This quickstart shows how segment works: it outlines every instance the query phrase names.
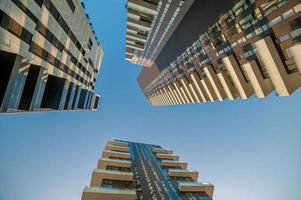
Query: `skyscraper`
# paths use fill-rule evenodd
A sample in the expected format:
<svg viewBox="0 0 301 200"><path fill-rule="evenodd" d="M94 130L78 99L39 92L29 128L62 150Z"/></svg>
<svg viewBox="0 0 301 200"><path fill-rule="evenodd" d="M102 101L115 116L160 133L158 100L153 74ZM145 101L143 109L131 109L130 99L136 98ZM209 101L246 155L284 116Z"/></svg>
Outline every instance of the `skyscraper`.
<svg viewBox="0 0 301 200"><path fill-rule="evenodd" d="M85 188L83 192L82 200L128 200L143 199L147 200L152 199L190 199L211 200L213 195L214 186L210 183L204 182L197 182L198 178L198 172L196 171L187 169L187 163L179 160L179 156L174 154L171 150L165 149L157 145L146 144L116 140L112 140L107 142L101 158L98 162L97 168L93 170L90 186Z"/></svg>
<svg viewBox="0 0 301 200"><path fill-rule="evenodd" d="M84 5L80 0L0 0L0 7L0 112L19 112L42 111L73 110L96 110L98 107L99 98L94 89L103 55L102 49L96 37L88 16L85 12Z"/></svg>
<svg viewBox="0 0 301 200"><path fill-rule="evenodd" d="M274 91L280 96L289 96L301 86L301 4L299 0L229 0L225 1L215 0L200 1L196 0L175 0L171 1L155 0L128 0L128 14L126 40L126 59L142 66L141 72L138 79L139 84L145 95L152 105L181 104L233 100L237 98L244 99L254 95L259 98L264 98Z"/></svg>

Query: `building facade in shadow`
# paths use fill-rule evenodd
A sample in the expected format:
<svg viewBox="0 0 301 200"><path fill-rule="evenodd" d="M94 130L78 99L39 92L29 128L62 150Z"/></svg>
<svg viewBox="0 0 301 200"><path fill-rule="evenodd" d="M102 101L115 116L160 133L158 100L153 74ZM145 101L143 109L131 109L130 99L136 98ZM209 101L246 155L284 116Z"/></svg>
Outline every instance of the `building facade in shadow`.
<svg viewBox="0 0 301 200"><path fill-rule="evenodd" d="M0 5L0 113L19 112L57 111L66 110L97 110L100 97L95 91L95 84L99 72L103 54L102 49L95 35L93 28L85 11L84 5L78 0L69 0L65 1L57 0L1 0Z"/></svg>

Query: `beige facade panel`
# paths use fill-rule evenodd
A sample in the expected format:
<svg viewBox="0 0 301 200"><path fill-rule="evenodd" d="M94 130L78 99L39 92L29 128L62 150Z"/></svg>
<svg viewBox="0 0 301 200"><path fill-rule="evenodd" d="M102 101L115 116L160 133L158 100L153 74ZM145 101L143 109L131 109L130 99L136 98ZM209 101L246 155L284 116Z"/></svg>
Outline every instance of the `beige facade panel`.
<svg viewBox="0 0 301 200"><path fill-rule="evenodd" d="M165 154L157 153L156 156L156 158L164 160L168 160L179 161L179 156L178 155L170 154Z"/></svg>
<svg viewBox="0 0 301 200"><path fill-rule="evenodd" d="M215 94L212 87L211 86L207 78L202 78L200 81L201 84L204 89L206 94L211 102L214 102L214 98Z"/></svg>
<svg viewBox="0 0 301 200"><path fill-rule="evenodd" d="M246 81L244 78L239 66L239 65L232 54L230 56L223 58L223 62L232 79L235 86L238 92L241 99L246 99L253 94L253 91L250 85Z"/></svg>
<svg viewBox="0 0 301 200"><path fill-rule="evenodd" d="M125 158L129 159L130 158L130 154L129 153L125 153L113 151L110 151L104 150L102 154L102 158L116 157L117 158Z"/></svg>
<svg viewBox="0 0 301 200"><path fill-rule="evenodd" d="M187 91L185 91L183 86L180 86L179 89L186 103L192 103L188 97L187 93L185 92Z"/></svg>
<svg viewBox="0 0 301 200"><path fill-rule="evenodd" d="M154 15L158 14L157 13L156 8L157 10L157 6L154 5L146 1L136 0L128 0L128 7L134 10L136 10L143 13Z"/></svg>
<svg viewBox="0 0 301 200"><path fill-rule="evenodd" d="M242 67L246 73L255 93L258 98L264 98L274 90L274 88L270 78L264 79L260 71L258 66L255 61L252 61L248 63L242 65Z"/></svg>
<svg viewBox="0 0 301 200"><path fill-rule="evenodd" d="M163 89L160 89L160 91L164 99L166 105L170 105L171 103L171 102L168 97L166 93L165 93Z"/></svg>
<svg viewBox="0 0 301 200"><path fill-rule="evenodd" d="M177 103L174 98L172 94L169 92L167 87L163 87L164 92L166 93L171 105L173 105L177 104Z"/></svg>
<svg viewBox="0 0 301 200"><path fill-rule="evenodd" d="M172 150L164 149L157 148L153 148L152 150L154 153L167 154L171 154L174 152Z"/></svg>
<svg viewBox="0 0 301 200"><path fill-rule="evenodd" d="M186 182L179 182L179 183L178 187L179 191L184 192L205 192L211 197L213 197L214 186L212 184L208 183L204 183Z"/></svg>
<svg viewBox="0 0 301 200"><path fill-rule="evenodd" d="M199 79L195 78L198 77L194 74L196 73L192 73L191 75L190 73L190 76L193 82L194 87L196 88L197 94L202 101L203 102L207 102L207 100L205 96L205 92L203 88L202 90L202 84L201 84Z"/></svg>
<svg viewBox="0 0 301 200"><path fill-rule="evenodd" d="M107 144L105 147L105 150L111 151L126 152L128 153L129 151L129 147L121 146L119 146Z"/></svg>
<svg viewBox="0 0 301 200"><path fill-rule="evenodd" d="M107 142L107 144L111 145L120 146L127 147L130 145L128 143L116 141L115 140L111 140Z"/></svg>
<svg viewBox="0 0 301 200"><path fill-rule="evenodd" d="M91 187L86 187L83 192L83 194L81 200L136 200L136 190L132 189L131 190L127 189L126 190L109 188Z"/></svg>
<svg viewBox="0 0 301 200"><path fill-rule="evenodd" d="M211 85L218 100L221 101L226 98L226 95L220 82L218 79L218 78L212 67L204 67L203 70L208 78Z"/></svg>
<svg viewBox="0 0 301 200"><path fill-rule="evenodd" d="M181 93L179 88L180 88L179 84L176 82L174 82L173 85L175 89L176 90L174 90L182 103L185 104L189 102L185 101L184 97L183 97L182 93Z"/></svg>
<svg viewBox="0 0 301 200"><path fill-rule="evenodd" d="M177 103L178 104L182 104L182 103L181 99L180 99L172 85L169 85L167 86L170 92Z"/></svg>
<svg viewBox="0 0 301 200"><path fill-rule="evenodd" d="M193 83L189 83L188 85L190 90L192 93L195 100L195 102L200 103L201 103L201 101L198 96L196 90L197 92L196 88L195 88Z"/></svg>
<svg viewBox="0 0 301 200"><path fill-rule="evenodd" d="M184 88L184 92L185 92L188 99L191 103L195 103L197 101L193 98L193 94L189 87L189 84L187 79L185 78L183 78L180 80L182 85Z"/></svg>
<svg viewBox="0 0 301 200"><path fill-rule="evenodd" d="M229 79L224 71L220 72L217 75L225 92L228 99L229 100L234 100L237 96L237 92L236 88L232 85L231 80Z"/></svg>
<svg viewBox="0 0 301 200"><path fill-rule="evenodd" d="M174 167L178 167L182 169L187 169L187 162L179 161L178 161L162 160L162 166L165 167L170 168Z"/></svg>
<svg viewBox="0 0 301 200"><path fill-rule="evenodd" d="M123 160L111 159L103 158L99 160L98 159L98 163L97 168L100 169L106 169L107 166L122 167L127 168L131 168L132 162L130 161Z"/></svg>
<svg viewBox="0 0 301 200"><path fill-rule="evenodd" d="M193 170L185 170L173 169L169 169L168 172L169 176L172 177L190 178L194 181L197 181L198 177L198 172Z"/></svg>
<svg viewBox="0 0 301 200"><path fill-rule="evenodd" d="M90 186L93 187L93 186L97 186L101 185L103 179L111 180L126 181L132 181L133 179L133 173L131 172L124 172L113 170L98 169L94 169L92 175L91 182Z"/></svg>

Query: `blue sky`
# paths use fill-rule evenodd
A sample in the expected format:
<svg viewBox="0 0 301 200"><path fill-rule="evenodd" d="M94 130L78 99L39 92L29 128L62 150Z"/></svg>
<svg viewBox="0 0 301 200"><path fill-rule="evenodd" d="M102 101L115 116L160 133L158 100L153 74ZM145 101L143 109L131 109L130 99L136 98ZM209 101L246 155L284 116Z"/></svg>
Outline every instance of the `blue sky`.
<svg viewBox="0 0 301 200"><path fill-rule="evenodd" d="M189 163L188 167L200 171L200 181L211 181L215 186L215 200L243 200L266 199L281 200L285 199L296 200L301 199L301 125L300 114L301 90L295 92L292 96L279 98L272 94L266 100L259 100L253 97L246 101L238 100L213 103L167 107L152 107L148 105L136 82L140 70L139 66L132 65L124 60L126 16L125 11L125 0L85 0L86 7L98 37L101 41L104 51L104 60L100 76L97 83L97 90L101 93L102 101L98 112L65 112L0 115L0 200L73 200L80 199L84 186L89 184L91 173L97 162L106 141L113 138L158 144L172 149Z"/></svg>

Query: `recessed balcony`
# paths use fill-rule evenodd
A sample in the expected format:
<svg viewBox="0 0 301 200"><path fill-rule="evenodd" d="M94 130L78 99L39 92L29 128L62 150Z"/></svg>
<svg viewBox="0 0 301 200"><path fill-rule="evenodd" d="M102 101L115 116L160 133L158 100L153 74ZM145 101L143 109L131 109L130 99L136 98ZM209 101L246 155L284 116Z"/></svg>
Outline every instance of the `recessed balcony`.
<svg viewBox="0 0 301 200"><path fill-rule="evenodd" d="M151 150L155 153L167 154L171 154L174 152L171 150L164 149L158 148L154 148Z"/></svg>
<svg viewBox="0 0 301 200"><path fill-rule="evenodd" d="M164 160L168 160L179 161L179 156L178 155L170 154L165 154L157 153L156 156L156 158Z"/></svg>
<svg viewBox="0 0 301 200"><path fill-rule="evenodd" d="M85 187L84 191L83 192L82 198L81 200L123 200L135 200L136 198L136 193L135 189L121 189L111 188L91 187Z"/></svg>
<svg viewBox="0 0 301 200"><path fill-rule="evenodd" d="M162 166L168 168L176 168L183 169L187 169L187 163L188 162L178 161L162 160Z"/></svg>
<svg viewBox="0 0 301 200"><path fill-rule="evenodd" d="M133 179L133 173L131 172L126 172L113 170L99 169L94 169L92 175L91 182L91 186L99 186L102 182L103 179L110 180L127 181L132 181Z"/></svg>
<svg viewBox="0 0 301 200"><path fill-rule="evenodd" d="M103 158L98 161L98 163L97 168L100 169L104 169L108 166L114 166L119 167L130 168L132 164L132 162L131 161L123 160L113 159L107 158Z"/></svg>
<svg viewBox="0 0 301 200"><path fill-rule="evenodd" d="M213 185L210 183L206 183L188 182L178 182L178 188L180 192L205 192L208 196L213 197L214 185Z"/></svg>
<svg viewBox="0 0 301 200"><path fill-rule="evenodd" d="M125 152L129 152L129 147L121 146L117 146L108 144L105 146L105 150L112 151Z"/></svg>
<svg viewBox="0 0 301 200"><path fill-rule="evenodd" d="M102 158L110 158L110 157L125 159L130 159L130 153L122 152L118 152L114 151L104 150L102 154Z"/></svg>

